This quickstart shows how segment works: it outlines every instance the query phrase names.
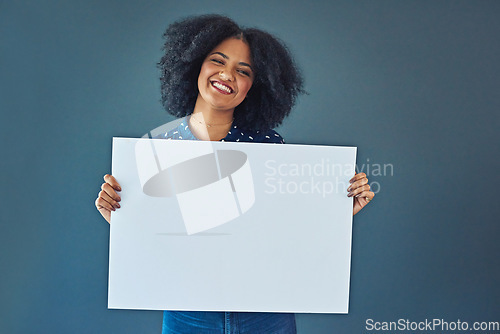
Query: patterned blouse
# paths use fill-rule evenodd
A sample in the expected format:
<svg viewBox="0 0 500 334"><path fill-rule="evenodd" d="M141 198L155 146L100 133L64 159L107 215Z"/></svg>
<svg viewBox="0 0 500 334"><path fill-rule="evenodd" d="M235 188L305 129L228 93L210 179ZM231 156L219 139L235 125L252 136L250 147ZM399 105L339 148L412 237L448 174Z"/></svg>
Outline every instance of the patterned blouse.
<svg viewBox="0 0 500 334"><path fill-rule="evenodd" d="M246 130L236 125L233 125L226 136L219 141L224 142L224 141L233 142L245 142L268 143L285 144L284 140L276 131L272 130L261 131L257 130ZM179 125L178 127L156 137L154 138L165 139L195 140L198 140L190 130L187 116Z"/></svg>

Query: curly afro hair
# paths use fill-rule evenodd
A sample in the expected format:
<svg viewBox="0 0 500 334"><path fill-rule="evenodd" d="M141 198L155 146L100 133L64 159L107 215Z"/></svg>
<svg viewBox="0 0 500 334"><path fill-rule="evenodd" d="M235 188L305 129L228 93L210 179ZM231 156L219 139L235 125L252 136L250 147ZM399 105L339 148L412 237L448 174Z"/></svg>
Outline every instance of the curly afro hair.
<svg viewBox="0 0 500 334"><path fill-rule="evenodd" d="M204 15L187 18L176 22L168 27L163 36L165 40L163 48L165 53L158 64L161 74L161 84L162 104L169 113L177 117L183 117L192 114L198 94L197 80L202 64L208 53L224 40L233 37L243 39L249 46L252 56L254 72L254 80L246 99L236 107L234 112L235 124L247 129L263 130L277 127L289 113L296 101L297 96L303 92L303 79L286 46L277 38L266 32L253 28L242 28L233 21L227 17L218 15Z"/></svg>

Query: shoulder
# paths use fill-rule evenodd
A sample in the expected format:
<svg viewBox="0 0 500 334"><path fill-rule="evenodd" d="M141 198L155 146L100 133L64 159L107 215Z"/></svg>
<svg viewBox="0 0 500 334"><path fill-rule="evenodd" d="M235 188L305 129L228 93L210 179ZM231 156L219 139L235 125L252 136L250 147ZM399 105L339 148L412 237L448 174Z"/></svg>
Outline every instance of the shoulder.
<svg viewBox="0 0 500 334"><path fill-rule="evenodd" d="M272 129L263 131L259 130L247 130L234 125L230 130L225 138L220 141L246 142L269 143L284 144L285 142L282 136Z"/></svg>
<svg viewBox="0 0 500 334"><path fill-rule="evenodd" d="M188 124L186 120L186 118L184 118L180 124L176 127L166 132L161 134L154 137L154 139L185 140L194 140L196 139L190 130Z"/></svg>

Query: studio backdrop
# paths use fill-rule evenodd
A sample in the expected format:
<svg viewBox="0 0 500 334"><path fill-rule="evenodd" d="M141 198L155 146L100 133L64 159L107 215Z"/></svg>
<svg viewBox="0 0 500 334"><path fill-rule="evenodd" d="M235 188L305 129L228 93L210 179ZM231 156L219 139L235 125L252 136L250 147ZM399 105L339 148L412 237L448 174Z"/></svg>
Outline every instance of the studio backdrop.
<svg viewBox="0 0 500 334"><path fill-rule="evenodd" d="M500 250L498 157L500 94L500 1L195 1L26 1L0 1L0 133L2 140L0 254L0 333L161 333L162 311L111 310L107 309L109 226L93 206L105 173L111 172L112 137L137 137L173 119L161 107L158 62L161 56L162 33L169 24L185 16L209 13L226 14L242 25L259 27L280 37L288 46L303 74L308 95L302 95L290 116L277 130L289 144L357 146L357 170L367 174L375 200L353 218L349 314L297 314L298 333L375 333L385 323L402 321L406 326L435 319L454 324L467 322L470 334L475 323L500 322Z"/></svg>

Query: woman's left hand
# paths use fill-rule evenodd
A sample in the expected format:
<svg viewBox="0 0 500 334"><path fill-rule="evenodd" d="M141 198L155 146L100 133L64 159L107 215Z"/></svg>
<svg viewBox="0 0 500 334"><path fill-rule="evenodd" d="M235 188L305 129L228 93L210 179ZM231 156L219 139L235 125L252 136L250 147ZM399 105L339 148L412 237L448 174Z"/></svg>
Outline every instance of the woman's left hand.
<svg viewBox="0 0 500 334"><path fill-rule="evenodd" d="M358 173L349 181L351 184L347 190L349 192L347 196L352 198L354 195L353 208L353 216L357 213L373 199L375 195L374 193L370 191L370 187L368 183L368 180L365 173Z"/></svg>

